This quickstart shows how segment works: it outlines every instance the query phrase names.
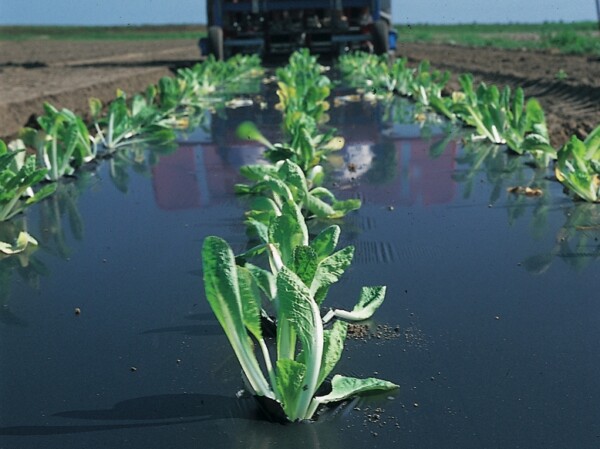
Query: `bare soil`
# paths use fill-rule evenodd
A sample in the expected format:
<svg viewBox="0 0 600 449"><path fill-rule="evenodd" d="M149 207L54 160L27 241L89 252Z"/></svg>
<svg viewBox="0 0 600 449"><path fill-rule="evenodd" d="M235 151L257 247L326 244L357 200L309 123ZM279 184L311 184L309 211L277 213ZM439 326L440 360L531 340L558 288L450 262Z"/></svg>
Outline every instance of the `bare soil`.
<svg viewBox="0 0 600 449"><path fill-rule="evenodd" d="M6 138L14 136L22 126L32 122L36 115L41 113L43 101L48 101L58 107L65 107L86 115L89 97L97 97L106 102L114 98L116 89L120 88L129 93L141 91L150 83L155 83L163 76L170 75L177 68L195 63L201 57L195 40L117 41L64 41L39 39L22 41L0 41L0 136ZM415 63L423 59L430 60L434 68L449 70L455 75L450 85L450 89L458 89L456 74L471 72L477 80L500 85L522 86L527 96L538 98L546 112L553 144L561 145L573 134L583 138L600 123L600 59L596 57L484 48L468 48L448 45L411 43L401 44L398 53ZM566 79L559 79L558 72L566 73Z"/></svg>

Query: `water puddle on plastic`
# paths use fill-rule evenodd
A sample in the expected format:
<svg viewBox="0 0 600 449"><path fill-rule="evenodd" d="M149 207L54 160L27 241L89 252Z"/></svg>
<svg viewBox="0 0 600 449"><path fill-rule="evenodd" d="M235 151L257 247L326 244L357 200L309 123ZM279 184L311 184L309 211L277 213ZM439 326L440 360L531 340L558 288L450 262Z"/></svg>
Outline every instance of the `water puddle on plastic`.
<svg viewBox="0 0 600 449"><path fill-rule="evenodd" d="M600 212L596 205L574 203L563 194L559 185L498 148L463 146L458 132L449 137L441 124L410 124L411 107L348 103L331 108L331 122L346 139L346 148L330 160L328 184L341 197L361 197L364 206L341 222L343 243L356 245L356 260L344 279L332 290L330 306L353 306L362 285L388 285L387 300L371 322L352 327L344 356L335 372L362 377L377 376L400 384L398 393L361 399L326 412L317 423L286 426L267 422L259 415L254 399L235 396L242 386L238 363L203 296L200 255L201 241L208 235L224 236L237 251L247 244L242 216L247 203L232 193L241 165L261 160L261 147L235 138L235 127L243 120L253 120L269 139L279 139L279 113L254 107L226 111L226 117L207 116L203 128L183 137L177 151L149 152L130 150L61 186L57 195L27 213L27 227L42 243L35 253L0 261L0 448L256 448L279 447L368 448L595 447L600 430L600 370L598 354L600 304L597 298ZM533 179L544 190L541 197L517 196L506 191L509 187L529 185Z"/></svg>

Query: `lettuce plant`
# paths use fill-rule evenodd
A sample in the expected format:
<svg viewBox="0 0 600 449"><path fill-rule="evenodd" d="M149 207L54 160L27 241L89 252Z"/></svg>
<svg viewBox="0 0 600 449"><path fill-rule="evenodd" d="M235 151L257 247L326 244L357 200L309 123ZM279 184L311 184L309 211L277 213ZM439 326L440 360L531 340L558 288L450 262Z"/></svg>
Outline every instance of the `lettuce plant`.
<svg viewBox="0 0 600 449"><path fill-rule="evenodd" d="M222 101L221 97L213 101L212 96L199 96L194 83L182 75L176 78L168 77L164 77L160 79L156 87L156 101L163 117L164 117L175 123L179 123L187 117L194 114L201 109L209 106L215 101Z"/></svg>
<svg viewBox="0 0 600 449"><path fill-rule="evenodd" d="M589 134L587 138L583 141L574 136L558 151L558 158L555 167L555 173L558 180L570 190L579 197L587 201L596 202L600 200L599 192L600 186L600 125Z"/></svg>
<svg viewBox="0 0 600 449"><path fill-rule="evenodd" d="M377 56L359 52L353 54L341 56L339 60L340 68L345 78L355 87L369 89L380 97L394 93L406 97L412 97L417 103L425 108L429 108L453 121L457 119L456 114L452 111L454 100L450 97L443 96L443 90L451 76L449 71L443 72L432 70L428 61L422 61L416 69L408 67L408 58L400 58L391 63L386 56Z"/></svg>
<svg viewBox="0 0 600 449"><path fill-rule="evenodd" d="M450 71L441 72L437 70L431 70L429 61L422 61L418 67L409 83L409 94L419 103L425 106L431 106L431 98L441 99L443 90L450 79Z"/></svg>
<svg viewBox="0 0 600 449"><path fill-rule="evenodd" d="M223 105L229 96L245 93L257 93L260 88L260 79L264 72L260 58L256 55L237 55L224 61L218 61L211 55L204 61L191 67L179 69L176 78L165 78L159 85L160 101L163 111L169 111L169 115L181 115L185 116L196 115L201 109L212 108L218 105Z"/></svg>
<svg viewBox="0 0 600 449"><path fill-rule="evenodd" d="M415 69L408 67L408 62L407 58L401 58L394 61L389 70L389 77L392 81L393 91L404 96L409 96L415 87Z"/></svg>
<svg viewBox="0 0 600 449"><path fill-rule="evenodd" d="M252 122L245 122L239 125L237 132L238 137L259 142L266 147L265 157L272 162L291 160L302 168L306 173L323 162L329 154L340 150L344 147L345 141L343 137L335 136L335 129L325 133L319 133L316 122L309 116L301 112L294 112L284 118L284 123L289 140L287 143L272 143L264 137Z"/></svg>
<svg viewBox="0 0 600 449"><path fill-rule="evenodd" d="M404 58L396 59L392 64L386 56L377 56L360 52L340 57L339 61L341 70L345 78L351 82L355 87L366 88L378 93L396 93L402 96L412 97L415 101L427 107L432 106L432 97L438 101L442 99L442 91L450 78L450 71L441 72L437 70L432 70L428 61L422 61L416 69L408 67L408 60Z"/></svg>
<svg viewBox="0 0 600 449"><path fill-rule="evenodd" d="M278 88L277 94L280 100L280 107L285 115L298 111L303 112L319 122L329 107L328 99L331 89L331 81L327 76L323 75L324 67L317 63L317 58L311 55L306 48L291 55L288 65L277 70Z"/></svg>
<svg viewBox="0 0 600 449"><path fill-rule="evenodd" d="M456 102L454 109L461 120L470 126L475 128L477 138L484 139L496 144L506 144L503 133L507 118L506 116L507 112L504 104L500 100L500 90L495 86L488 87L485 83L481 83L477 89L474 88L472 75L468 74L464 74L458 78L462 88L462 93L455 95Z"/></svg>
<svg viewBox="0 0 600 449"><path fill-rule="evenodd" d="M29 205L39 201L52 193L56 187L53 183L45 185L34 194L33 187L44 179L56 181L62 177L73 175L78 167L96 158L99 144L103 145L111 154L121 147L142 143L161 143L164 149L165 143L175 139L173 128L187 128L190 122L197 122L207 104L217 101L223 102L222 98L215 99L213 92L235 90L246 81L256 82L263 72L258 56L238 56L224 62L211 60L188 71L182 71L177 78L164 78L155 86L149 86L144 95L136 95L129 101L121 90L117 92L117 98L106 107L97 99L90 99L90 110L96 135L91 135L82 118L67 109L58 110L48 103L44 103L44 114L37 119L40 129L22 128L20 138L12 143L19 151L9 151L3 141L0 146L0 221L8 220ZM28 147L36 151L37 157L25 157L25 151Z"/></svg>
<svg viewBox="0 0 600 449"><path fill-rule="evenodd" d="M81 118L68 109L57 110L54 106L44 103L44 115L40 116L37 120L41 130L35 130L31 128L24 128L19 135L26 145L37 150L39 164L48 170L46 178L50 180L55 181L66 175L72 175L76 168L94 159L95 155L91 137L85 124Z"/></svg>
<svg viewBox="0 0 600 449"><path fill-rule="evenodd" d="M321 178L321 171L316 168L310 171L308 178L299 166L290 160L286 160L274 165L249 165L241 168L242 175L256 183L252 185L236 185L236 193L259 195L253 202L251 211L246 215L267 225L272 218L281 215L283 206L288 201L292 201L308 216L327 219L334 219L343 217L349 212L360 208L362 202L358 199L338 200L331 191L319 185Z"/></svg>
<svg viewBox="0 0 600 449"><path fill-rule="evenodd" d="M380 96L385 96L397 91L402 95L408 95L409 89L409 85L412 80L414 70L406 67L407 62L406 58L397 59L390 67L390 62L387 56L379 56L363 52L356 52L340 56L339 61L339 67L345 80L349 82L352 86L361 89L367 88L373 92Z"/></svg>
<svg viewBox="0 0 600 449"><path fill-rule="evenodd" d="M556 151L550 144L548 132L542 108L535 99L530 99L525 103L522 89L517 89L512 97L510 88L506 87L502 90L482 83L475 89L472 75L466 74L458 77L463 91L453 93L451 96L443 96L443 90L450 77L450 73L430 69L429 61L422 61L416 69L407 67L407 59L401 58L390 65L387 59L371 55L358 53L340 57L340 68L345 77L356 87L367 88L377 91L386 91L413 98L418 104L431 109L454 122L459 119L476 130L475 138L506 146L516 153L530 155L538 166L547 167L551 160L556 159Z"/></svg>
<svg viewBox="0 0 600 449"><path fill-rule="evenodd" d="M199 100L229 94L251 93L256 92L259 86L258 82L265 71L261 66L261 61L259 55L244 55L238 54L224 61L216 60L211 54L206 60L191 67L179 69L176 77L183 79L191 88L192 96Z"/></svg>
<svg viewBox="0 0 600 449"><path fill-rule="evenodd" d="M512 96L508 85L501 91L495 86L488 86L484 83L480 84L478 88L474 90L472 74L465 74L460 77L459 81L463 90L453 96L454 103L453 110L466 124L475 127L477 136L496 144L505 144L512 150L519 154L530 154L538 166L546 167L550 161L556 158L556 152L550 144L548 132L543 111L536 99L529 99L525 105L523 90L519 87Z"/></svg>
<svg viewBox="0 0 600 449"><path fill-rule="evenodd" d="M116 99L111 102L107 108L107 113L105 117L101 116L102 104L99 99L93 98L89 101L91 114L97 134L97 138L110 153L123 146L141 142L168 142L175 139L175 134L172 129L174 123L164 119L163 115L153 103L152 90L148 89L146 97L136 94L129 105L124 91L118 91Z"/></svg>
<svg viewBox="0 0 600 449"><path fill-rule="evenodd" d="M9 149L5 143L0 140L0 222L8 220L21 212L27 207L40 201L53 193L56 189L55 183L45 185L35 193L33 187L40 183L46 175L49 170L36 167L36 159L34 155L26 156L24 150L19 148L20 141L15 141L14 145L17 149Z"/></svg>
<svg viewBox="0 0 600 449"><path fill-rule="evenodd" d="M253 125L246 123L240 128L240 132L247 138L254 134L256 139L266 144L267 148L266 156L272 161L291 159L307 171L320 163L327 153L341 149L345 141L340 137L335 136L335 129L322 133L319 129L320 125L328 120L327 112L330 106L327 100L331 90L331 80L323 74L325 68L317 63L317 59L306 50L293 53L287 66L277 70L278 88L277 93L281 102L276 106L283 111L283 125L284 133L289 140L287 144L272 145L263 138Z"/></svg>
<svg viewBox="0 0 600 449"><path fill-rule="evenodd" d="M243 80L256 79L262 72L259 58L238 56L227 61L217 61L212 58L193 67L179 70L176 78L166 77L161 78L156 86L149 86L144 95L134 95L129 102L123 91L117 91L117 98L109 104L105 115L102 114L103 106L99 99L90 99L90 109L97 135L94 141L101 142L110 153L123 146L141 142L154 143L158 142L162 143L174 140L175 134L172 128L187 128L191 119L216 103L223 102L222 92L227 90L231 84L237 89Z"/></svg>
<svg viewBox="0 0 600 449"><path fill-rule="evenodd" d="M337 282L352 262L355 249L351 246L336 251L341 229L334 225L324 229L311 242L302 209L303 205L326 214L336 210L319 198L318 187L313 188L298 165L288 160L274 166L255 165L242 167L242 173L257 183L253 187L242 186L247 193L269 193L255 198L249 221L256 229L261 244L235 257L227 243L218 237L205 238L202 252L206 296L240 362L248 386L252 393L274 401L290 421L311 419L321 404L341 400L366 391L395 389L397 385L377 379L356 379L336 375L332 381L332 391L328 394L317 397L318 391L341 357L348 321L368 319L384 300L385 287L363 288L358 304L351 312L332 310L323 318L320 311L331 286ZM261 320L269 316L269 311L274 312L276 329L275 364L262 332ZM270 270L251 264L248 260L262 253L267 253ZM263 374L251 340L258 343L267 375ZM325 327L333 318L337 318L331 327Z"/></svg>
<svg viewBox="0 0 600 449"><path fill-rule="evenodd" d="M507 145L510 149L519 154L530 154L538 167L547 167L551 160L557 159L557 152L551 145L544 112L539 102L535 99L529 99L525 104L523 91L521 87L517 88L510 104L505 105L509 112L509 116L508 125L504 132ZM510 96L510 89L507 85L504 89L504 101L508 103Z"/></svg>
<svg viewBox="0 0 600 449"><path fill-rule="evenodd" d="M297 245L294 252L292 268L286 266L276 246L272 244L267 246L275 263L271 281L272 305L276 312L277 337L276 362L272 363L271 354L261 330L261 295L259 285L250 268L236 266L234 254L224 240L214 236L205 238L202 254L206 296L213 311L224 330L241 366L248 386L253 394L276 401L290 421L311 419L319 405L342 400L367 391L396 389L398 385L378 379L358 379L336 375L332 381L332 390L327 394L317 397L317 392L340 359L346 334L346 322L337 320L331 328L325 328L319 307L324 298L316 299L320 286L327 286L331 279L337 279L340 275L336 265L323 264L325 257L310 246ZM263 374L254 350L253 340L258 343L267 375ZM383 286L363 290L363 296L382 293ZM360 303L369 303L368 299L361 298ZM321 265L317 262L321 256Z"/></svg>

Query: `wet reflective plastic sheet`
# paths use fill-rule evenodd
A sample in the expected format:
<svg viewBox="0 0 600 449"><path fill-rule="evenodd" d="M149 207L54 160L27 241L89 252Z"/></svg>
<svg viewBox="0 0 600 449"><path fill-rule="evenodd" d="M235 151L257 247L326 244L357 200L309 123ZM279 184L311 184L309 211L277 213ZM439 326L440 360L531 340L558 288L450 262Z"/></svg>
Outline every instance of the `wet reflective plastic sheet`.
<svg viewBox="0 0 600 449"><path fill-rule="evenodd" d="M388 285L387 301L368 324L352 327L343 358L335 372L362 377L377 376L400 384L398 393L364 398L328 411L314 424L282 425L264 421L253 398L235 396L242 387L239 365L204 297L200 257L201 242L207 235L220 235L239 251L247 244L243 221L245 201L233 195L240 165L260 160L261 147L235 139L233 131L241 120L252 118L270 139L278 136L278 119L274 112L245 107L227 113L228 118L211 117L204 129L183 138L176 150L159 154L130 150L61 186L57 196L27 212L27 227L42 243L37 251L17 259L0 259L2 287L0 317L0 448L198 448L341 447L462 448L591 448L599 445L600 423L598 262L599 206L572 202L557 183L496 147L463 147L458 135L448 138L442 126L403 124L384 106L350 103L331 109L331 122L347 140L344 151L330 159L328 185L341 196L362 198L364 207L341 222L343 243L356 245L356 259L345 278L332 289L330 306L353 306L362 285ZM543 189L542 197L515 196L507 188L532 183Z"/></svg>

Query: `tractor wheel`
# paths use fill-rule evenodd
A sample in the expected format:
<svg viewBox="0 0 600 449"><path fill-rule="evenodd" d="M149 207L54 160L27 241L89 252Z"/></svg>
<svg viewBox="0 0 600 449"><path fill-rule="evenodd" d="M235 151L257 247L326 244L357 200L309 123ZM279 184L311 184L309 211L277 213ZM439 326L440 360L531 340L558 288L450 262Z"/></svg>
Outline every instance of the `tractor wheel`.
<svg viewBox="0 0 600 449"><path fill-rule="evenodd" d="M209 54L212 54L218 60L224 60L224 54L223 29L218 26L211 26L208 31Z"/></svg>
<svg viewBox="0 0 600 449"><path fill-rule="evenodd" d="M389 50L389 26L385 20L378 20L373 24L372 39L373 48L375 54L380 55L387 54Z"/></svg>

